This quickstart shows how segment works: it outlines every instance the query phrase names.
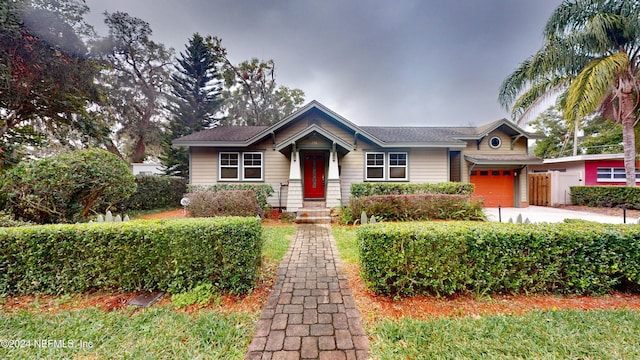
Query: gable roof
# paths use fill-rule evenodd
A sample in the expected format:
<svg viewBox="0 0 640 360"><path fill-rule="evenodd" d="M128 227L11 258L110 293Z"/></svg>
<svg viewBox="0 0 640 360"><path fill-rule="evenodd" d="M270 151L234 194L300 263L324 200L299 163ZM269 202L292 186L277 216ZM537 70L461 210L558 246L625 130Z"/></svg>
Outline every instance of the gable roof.
<svg viewBox="0 0 640 360"><path fill-rule="evenodd" d="M251 145L267 137L272 136L279 130L310 112L318 112L354 133L354 138L361 137L380 147L396 147L400 146L423 147L466 147L466 140L481 139L493 131L499 128L510 136L532 138L540 138L537 134L529 133L506 119L502 119L477 127L394 127L360 126L354 124L317 101L314 100L272 126L221 126L192 134L174 140L173 144L179 146L219 146L242 147ZM305 128L303 137L311 131L327 130L317 126L313 129ZM298 140L302 136L294 136L287 140L292 141ZM324 137L335 138L328 134L323 133ZM279 142L278 147L283 147L285 142Z"/></svg>

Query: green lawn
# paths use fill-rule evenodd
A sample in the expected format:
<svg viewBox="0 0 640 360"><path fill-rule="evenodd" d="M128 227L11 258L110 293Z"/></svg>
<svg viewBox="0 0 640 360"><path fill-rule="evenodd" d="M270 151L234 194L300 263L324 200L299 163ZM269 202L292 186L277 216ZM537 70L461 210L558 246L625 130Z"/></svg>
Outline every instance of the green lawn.
<svg viewBox="0 0 640 360"><path fill-rule="evenodd" d="M213 311L201 310L194 314L178 312L166 307L152 307L137 311L131 309L106 312L94 308L80 310L64 311L54 314L39 312L23 311L3 315L0 319L0 359L55 359L88 358L110 359L119 358L142 359L242 359L255 328L255 314L241 314L223 315ZM19 343L7 342L11 340L23 340Z"/></svg>
<svg viewBox="0 0 640 360"><path fill-rule="evenodd" d="M336 241L336 245L340 254L341 259L346 263L358 263L358 251L359 251L356 234L357 228L356 226L351 227L349 226L337 226L333 225L332 228L332 233Z"/></svg>
<svg viewBox="0 0 640 360"><path fill-rule="evenodd" d="M514 316L508 315L497 315L478 318L446 318L429 321L406 320L381 322L366 330L372 338L371 347L372 357L376 359L632 359L640 359L640 314L636 311L568 311L535 312L525 315Z"/></svg>
<svg viewBox="0 0 640 360"><path fill-rule="evenodd" d="M128 309L106 312L95 308L61 311L54 314L35 310L6 313L0 313L0 359L68 359L72 358L105 359L119 358L138 359L242 359L255 330L258 313L236 313L230 315L207 309L200 310L192 314L174 310L170 307L152 307L145 309ZM265 243L263 253L267 264L279 263L287 251L295 226L264 226ZM261 276L275 276L275 266L264 266L267 271L274 273ZM12 340L22 340L17 343Z"/></svg>
<svg viewBox="0 0 640 360"><path fill-rule="evenodd" d="M640 357L640 312L630 310L598 311L563 310L543 312L537 311L524 315L498 315L458 318L435 318L431 320L415 320L407 319L395 321L377 320L366 329L371 339L370 347L372 359L577 359L635 359ZM357 227L334 226L332 230L341 257L345 263L358 263Z"/></svg>
<svg viewBox="0 0 640 360"><path fill-rule="evenodd" d="M295 232L295 228L294 224L289 226L263 226L265 241L263 248L263 256L278 263L281 262L289 246L292 236Z"/></svg>

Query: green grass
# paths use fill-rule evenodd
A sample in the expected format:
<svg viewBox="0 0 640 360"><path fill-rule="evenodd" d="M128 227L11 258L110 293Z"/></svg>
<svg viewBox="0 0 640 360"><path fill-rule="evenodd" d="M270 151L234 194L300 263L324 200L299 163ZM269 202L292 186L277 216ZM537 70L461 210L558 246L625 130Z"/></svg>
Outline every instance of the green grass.
<svg viewBox="0 0 640 360"><path fill-rule="evenodd" d="M291 241L292 237L295 232L295 225L290 225L288 226L263 226L263 229L265 240L263 247L263 256L278 263L282 261Z"/></svg>
<svg viewBox="0 0 640 360"><path fill-rule="evenodd" d="M153 307L136 311L130 309L106 312L94 308L71 311L63 311L55 314L38 312L23 311L3 314L0 318L0 359L59 359L82 358L113 359L118 358L141 359L242 359L255 329L255 316L241 313L224 315L208 310L202 310L194 314L178 312L166 307ZM74 342L74 348L56 348L54 343L46 349L32 340L56 341L67 346ZM20 348L10 348L6 340L23 340L22 345L32 345ZM81 341L92 346L83 348L76 346Z"/></svg>
<svg viewBox="0 0 640 360"><path fill-rule="evenodd" d="M34 358L53 359L85 358L98 359L124 358L131 359L242 359L254 332L258 314L252 313L223 314L209 309L202 309L192 314L174 310L170 307L152 307L140 310L127 309L107 312L94 308L61 311L57 313L46 313L32 309L15 312L0 312L0 359L30 359ZM263 255L270 264L276 264L283 260L296 226L264 226L265 241ZM6 340L22 340L23 348L9 347ZM264 271L275 274L275 266L266 266ZM59 348L63 344L74 348ZM84 348L78 346L82 340Z"/></svg>
<svg viewBox="0 0 640 360"><path fill-rule="evenodd" d="M342 260L346 263L358 263L359 255L359 249L356 235L357 227L341 226L332 226L332 230L333 236L336 241L336 245L340 254Z"/></svg>
<svg viewBox="0 0 640 360"><path fill-rule="evenodd" d="M371 338L371 354L373 359L588 359L640 359L640 312L628 310L610 311L591 311L566 310L544 312L537 311L529 314L516 316L508 315L498 315L479 318L443 318L431 321L406 320L382 322L367 330Z"/></svg>

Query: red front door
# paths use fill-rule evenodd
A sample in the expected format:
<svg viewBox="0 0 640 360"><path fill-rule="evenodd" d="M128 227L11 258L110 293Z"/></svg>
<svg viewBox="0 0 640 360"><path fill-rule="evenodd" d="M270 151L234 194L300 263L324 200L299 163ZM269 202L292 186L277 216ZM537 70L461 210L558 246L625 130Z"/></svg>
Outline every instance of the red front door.
<svg viewBox="0 0 640 360"><path fill-rule="evenodd" d="M321 152L314 152L312 153L306 153L304 156L304 198L309 199L323 199L325 196L325 154Z"/></svg>

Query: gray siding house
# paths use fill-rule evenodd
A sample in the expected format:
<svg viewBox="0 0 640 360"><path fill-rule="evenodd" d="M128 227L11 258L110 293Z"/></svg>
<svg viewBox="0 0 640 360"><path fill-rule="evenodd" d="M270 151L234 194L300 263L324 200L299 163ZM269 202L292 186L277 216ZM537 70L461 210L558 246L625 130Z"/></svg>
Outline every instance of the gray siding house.
<svg viewBox="0 0 640 360"><path fill-rule="evenodd" d="M293 212L303 208L305 202L313 201L329 208L348 203L351 183L364 182L390 182L433 183L451 181L471 182L476 184L476 195L483 197L486 206L527 207L527 174L529 165L541 163L541 159L528 155L528 140L537 137L504 118L478 127L377 127L356 125L318 102L313 101L272 126L221 126L191 134L174 140L172 145L189 147L190 157L190 185L209 185L221 183L267 183L273 186L275 193L269 200L271 205Z"/></svg>

